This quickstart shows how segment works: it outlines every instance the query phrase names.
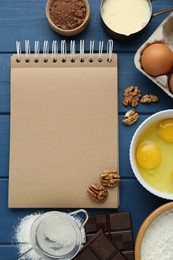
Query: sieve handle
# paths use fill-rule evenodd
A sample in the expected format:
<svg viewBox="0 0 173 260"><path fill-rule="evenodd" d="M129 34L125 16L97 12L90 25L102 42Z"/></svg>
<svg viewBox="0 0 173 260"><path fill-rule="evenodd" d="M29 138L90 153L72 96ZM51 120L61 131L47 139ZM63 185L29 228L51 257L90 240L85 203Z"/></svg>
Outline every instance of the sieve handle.
<svg viewBox="0 0 173 260"><path fill-rule="evenodd" d="M81 217L82 214L83 216L82 221L83 221L80 226L80 229L82 229L85 224L86 223L88 219L88 215L87 211L83 209L79 209L79 210L74 211L68 214L71 216L75 216L73 217L77 216Z"/></svg>
<svg viewBox="0 0 173 260"><path fill-rule="evenodd" d="M20 260L27 254L32 250L33 250L33 247L31 247L31 248L21 255L18 259L19 260Z"/></svg>

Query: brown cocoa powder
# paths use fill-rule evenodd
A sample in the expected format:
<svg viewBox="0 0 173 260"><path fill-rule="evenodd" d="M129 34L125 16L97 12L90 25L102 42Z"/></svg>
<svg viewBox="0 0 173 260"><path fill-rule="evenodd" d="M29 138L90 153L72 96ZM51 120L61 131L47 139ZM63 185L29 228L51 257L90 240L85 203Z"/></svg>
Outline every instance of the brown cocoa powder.
<svg viewBox="0 0 173 260"><path fill-rule="evenodd" d="M52 3L52 4L49 11L50 13L50 17L53 23L58 27L64 30L71 30L76 28L80 26L83 22L86 16L86 5L84 1L82 0L54 0Z"/></svg>

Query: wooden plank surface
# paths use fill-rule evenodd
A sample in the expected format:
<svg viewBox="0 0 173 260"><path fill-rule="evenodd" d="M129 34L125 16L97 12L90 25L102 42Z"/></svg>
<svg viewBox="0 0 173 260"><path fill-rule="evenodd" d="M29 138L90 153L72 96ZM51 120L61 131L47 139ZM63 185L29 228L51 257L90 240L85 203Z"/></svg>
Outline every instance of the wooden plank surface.
<svg viewBox="0 0 173 260"><path fill-rule="evenodd" d="M108 213L120 211L130 211L132 220L133 228L133 234L135 238L141 223L148 214L158 206L163 204L166 200L161 199L155 196L144 189L139 183L136 179L130 179L122 178L120 189L120 205L118 210L112 209L86 209L90 214L99 213ZM7 179L3 180L0 180L0 206L1 210L0 225L1 229L0 236L0 245L6 244L15 243L14 236L15 232L15 228L19 223L20 219L29 214L49 211L42 209L9 209L7 206L7 198L8 180ZM71 210L66 208L65 212L69 212Z"/></svg>
<svg viewBox="0 0 173 260"><path fill-rule="evenodd" d="M30 0L31 1L23 0L10 0L12 1L1 0L0 5L0 33L1 37L0 46L0 50L4 52L15 52L15 40L21 40L24 44L24 40L27 39L33 42L36 40L44 41L43 40L47 39L51 41L57 38L57 34L49 28L45 14L45 10L46 0L36 0L38 1ZM74 37L74 39L85 39L86 43L86 50L89 49L89 40L94 39L97 43L99 39L100 40L104 40L108 39L108 38L103 29L100 17L100 1L96 0L90 0L91 13L91 17L89 25L87 29L83 33L78 36ZM150 35L153 31L166 16L168 14L164 14L164 15L153 18L143 33L138 36L138 38L128 43L122 43L116 42L115 48L119 51L135 51ZM171 0L163 1L165 0L159 0L159 6L157 1L153 1L153 13L171 7ZM58 37L60 39L64 37Z"/></svg>
<svg viewBox="0 0 173 260"><path fill-rule="evenodd" d="M142 43L149 37L168 14L165 14L157 17L152 18L150 23L140 35L135 39L129 42L122 43L114 40L114 50L118 55L118 60L119 66L118 73L119 89L118 93L119 105L119 139L121 183L120 188L120 206L118 211L131 211L134 238L135 238L141 224L148 214L160 205L168 202L151 194L143 188L135 178L130 166L129 159L129 146L134 132L143 120L153 113L164 109L173 108L173 100L169 97L151 81L143 75L136 69L133 61L135 52ZM45 10L46 0L8 0L0 0L0 231L0 260L6 260L17 259L17 250L14 239L14 229L19 222L20 218L37 211L37 209L18 209L14 210L7 207L8 197L9 153L9 149L10 141L9 137L10 127L10 58L12 53L16 52L15 45L16 40L20 40L22 44L22 50L24 50L24 40L30 40L31 44L31 50L33 50L34 40L39 40L41 44L41 49L45 39L51 43L53 39L59 41L65 38L58 35L49 27L45 14ZM140 114L140 119L136 124L130 127L122 125L122 121L124 114L129 108L122 105L122 100L124 88L131 85L136 85L140 87L143 94L147 94L152 93L158 95L160 102L156 104L144 105L140 104L136 109ZM95 51L98 52L98 44L99 40L104 40L104 53L106 50L106 42L109 37L103 30L99 12L100 8L100 1L96 0L89 0L91 11L91 17L90 22L86 30L78 36L71 38L66 38L68 45L71 39L76 40L76 44L77 52L79 52L79 39L85 39L85 51L89 52L89 40L95 40ZM173 6L172 0L152 1L153 13L169 8ZM89 214L100 213L105 213L104 210L89 210ZM105 212L116 212L113 209Z"/></svg>

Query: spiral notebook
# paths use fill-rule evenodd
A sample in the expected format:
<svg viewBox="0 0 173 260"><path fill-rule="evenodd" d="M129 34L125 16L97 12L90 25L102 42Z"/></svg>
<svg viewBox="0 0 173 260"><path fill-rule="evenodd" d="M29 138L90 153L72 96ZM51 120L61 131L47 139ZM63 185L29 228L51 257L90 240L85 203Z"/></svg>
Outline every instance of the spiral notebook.
<svg viewBox="0 0 173 260"><path fill-rule="evenodd" d="M89 53L84 53L84 44L80 48L80 53L75 54L74 44L70 46L70 53L66 54L66 43L61 44L61 52L57 52L55 44L50 54L47 46L40 55L37 47L34 53L30 54L29 42L26 46L26 53L22 53L20 44L17 45L17 54L12 55L11 62L11 115L10 138L10 158L9 191L8 204L10 208L117 208L119 203L119 186L108 190L109 195L104 203L97 203L88 196L87 189L93 183L100 183L100 173L104 170L113 169L118 171L118 115L117 92L117 55L112 52L112 42L108 41L108 53L103 53L103 46L99 47L99 53L95 54L91 44Z"/></svg>

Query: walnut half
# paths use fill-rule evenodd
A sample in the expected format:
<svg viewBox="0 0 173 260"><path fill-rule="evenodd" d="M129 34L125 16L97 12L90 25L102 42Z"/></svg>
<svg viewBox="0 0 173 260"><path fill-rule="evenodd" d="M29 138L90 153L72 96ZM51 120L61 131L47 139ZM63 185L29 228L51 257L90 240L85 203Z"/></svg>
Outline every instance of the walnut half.
<svg viewBox="0 0 173 260"><path fill-rule="evenodd" d="M120 180L120 177L118 173L116 172L118 171L112 170L107 170L103 171L100 175L101 179L101 184L106 187L115 187L119 184Z"/></svg>
<svg viewBox="0 0 173 260"><path fill-rule="evenodd" d="M135 123L139 118L139 116L138 112L137 112L133 109L132 109L127 112L126 113L124 119L122 121L123 124L127 125L131 125Z"/></svg>
<svg viewBox="0 0 173 260"><path fill-rule="evenodd" d="M103 185L96 183L90 185L87 191L87 192L92 200L93 200L97 202L104 202L106 199L108 195L108 191L107 190Z"/></svg>
<svg viewBox="0 0 173 260"><path fill-rule="evenodd" d="M128 106L131 105L132 107L136 107L138 105L141 95L141 89L140 91L139 87L135 86L131 86L127 87L124 91L123 100L123 104L124 106Z"/></svg>
<svg viewBox="0 0 173 260"><path fill-rule="evenodd" d="M142 96L142 97L140 101L142 103L149 103L153 102L154 103L159 101L159 99L156 95L149 94Z"/></svg>

